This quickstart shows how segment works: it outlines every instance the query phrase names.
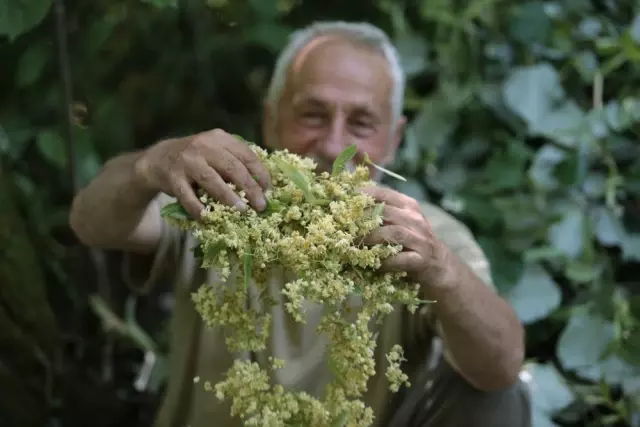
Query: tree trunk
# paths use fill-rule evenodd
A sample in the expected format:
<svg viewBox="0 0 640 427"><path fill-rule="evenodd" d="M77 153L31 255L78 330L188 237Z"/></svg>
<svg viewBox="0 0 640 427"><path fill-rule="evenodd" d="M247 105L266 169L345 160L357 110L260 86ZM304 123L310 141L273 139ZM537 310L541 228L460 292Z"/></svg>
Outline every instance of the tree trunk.
<svg viewBox="0 0 640 427"><path fill-rule="evenodd" d="M43 272L27 232L28 224L21 216L15 201L9 179L0 175L0 424L4 427L41 427L45 424L49 415L51 386L53 375L53 361L60 344L60 337L55 318L47 298Z"/></svg>

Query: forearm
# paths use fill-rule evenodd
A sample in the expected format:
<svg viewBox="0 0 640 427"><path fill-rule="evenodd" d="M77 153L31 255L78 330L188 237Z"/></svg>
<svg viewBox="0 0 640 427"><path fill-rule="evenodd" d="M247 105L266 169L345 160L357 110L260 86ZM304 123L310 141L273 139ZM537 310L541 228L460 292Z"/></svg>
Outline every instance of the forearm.
<svg viewBox="0 0 640 427"><path fill-rule="evenodd" d="M477 388L488 391L503 388L510 385L516 381L524 359L524 330L519 320L507 302L501 298L479 279L467 265L456 257L454 261L456 268L455 282L439 291L435 288L425 287L426 298L437 300L433 307L441 328L441 333L447 349L461 375Z"/></svg>
<svg viewBox="0 0 640 427"><path fill-rule="evenodd" d="M151 203L157 192L145 186L136 171L136 162L142 153L129 153L115 158L107 162L97 177L74 198L71 209L70 222L72 228L80 240L86 245L105 248L132 250L145 252L153 249L157 243L158 236L154 231L159 226L153 222L159 220L158 207Z"/></svg>

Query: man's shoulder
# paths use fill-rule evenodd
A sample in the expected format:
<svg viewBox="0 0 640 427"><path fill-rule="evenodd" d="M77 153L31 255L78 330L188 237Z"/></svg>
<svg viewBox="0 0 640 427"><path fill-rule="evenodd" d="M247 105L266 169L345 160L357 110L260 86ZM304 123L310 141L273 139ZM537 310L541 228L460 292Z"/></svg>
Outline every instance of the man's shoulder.
<svg viewBox="0 0 640 427"><path fill-rule="evenodd" d="M438 237L450 239L456 236L467 238L474 238L468 227L461 221L441 207L431 202L425 201L421 201L420 204L423 213L427 219L433 231Z"/></svg>

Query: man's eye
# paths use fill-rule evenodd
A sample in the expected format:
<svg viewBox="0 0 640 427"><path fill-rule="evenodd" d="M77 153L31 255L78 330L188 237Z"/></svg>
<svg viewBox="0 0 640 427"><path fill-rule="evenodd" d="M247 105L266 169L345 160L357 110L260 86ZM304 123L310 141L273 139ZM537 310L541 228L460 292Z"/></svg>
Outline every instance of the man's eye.
<svg viewBox="0 0 640 427"><path fill-rule="evenodd" d="M324 120L324 116L322 113L316 112L306 112L301 115L301 116L304 121L310 123L318 123Z"/></svg>

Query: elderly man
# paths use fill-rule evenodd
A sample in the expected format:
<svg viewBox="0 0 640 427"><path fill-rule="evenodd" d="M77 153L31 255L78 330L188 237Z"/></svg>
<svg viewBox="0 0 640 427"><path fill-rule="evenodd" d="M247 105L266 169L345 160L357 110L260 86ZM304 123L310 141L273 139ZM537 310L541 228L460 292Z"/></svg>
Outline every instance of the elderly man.
<svg viewBox="0 0 640 427"><path fill-rule="evenodd" d="M281 305L273 308L273 329L267 354L231 355L226 349L221 331L203 328L189 295L199 284L215 279L215 273L199 269L190 251L194 239L168 226L159 215L161 206L175 198L196 218L203 207L193 191L194 183L219 200L240 210L266 208L263 193L270 185L270 177L255 155L242 143L221 129L159 142L143 151L125 154L109 161L98 176L74 200L70 221L73 228L84 244L127 252L125 270L129 281L148 288L164 273L175 278L170 380L157 423L160 427L241 426L241 422L230 417L228 404L220 404L192 380L196 375L216 383L236 357L251 357L261 363L271 355L288 360L287 367L277 373L274 381L318 395L330 375L324 360L323 342L315 335L313 318L305 326L291 321ZM446 426L519 427L530 426L529 398L518 377L524 357L523 328L510 307L493 289L488 261L466 227L434 205L424 204L383 186L366 190L385 203L385 225L371 236L372 241L394 240L406 248L388 263L393 268L405 270L421 285L423 297L439 301L412 314L395 312L384 323L378 336L376 376L371 379L365 402L374 409L377 426ZM267 148L282 148L317 159L320 169L325 171L344 148L355 143L359 150L356 162L366 153L373 162L384 165L393 159L406 123L402 114L404 78L395 49L383 32L368 24L335 22L315 24L294 34L278 60L264 108L263 138ZM391 395L384 374L384 351L397 342L406 348L411 387ZM246 206L224 182L232 182L247 191L251 206Z"/></svg>

